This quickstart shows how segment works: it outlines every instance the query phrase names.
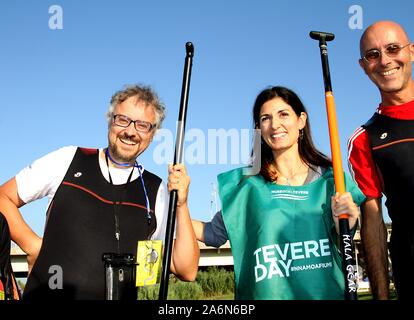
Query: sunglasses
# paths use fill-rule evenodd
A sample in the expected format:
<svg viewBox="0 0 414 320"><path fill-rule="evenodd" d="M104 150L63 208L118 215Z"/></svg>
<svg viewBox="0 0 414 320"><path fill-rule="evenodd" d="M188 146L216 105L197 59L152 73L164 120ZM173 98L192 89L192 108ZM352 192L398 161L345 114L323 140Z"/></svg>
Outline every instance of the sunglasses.
<svg viewBox="0 0 414 320"><path fill-rule="evenodd" d="M405 45L395 44L390 44L386 46L384 50L373 49L366 51L363 57L367 62L374 62L380 59L381 55L384 53L389 57L396 57L400 52L402 50L406 47L410 45L410 43L409 43Z"/></svg>

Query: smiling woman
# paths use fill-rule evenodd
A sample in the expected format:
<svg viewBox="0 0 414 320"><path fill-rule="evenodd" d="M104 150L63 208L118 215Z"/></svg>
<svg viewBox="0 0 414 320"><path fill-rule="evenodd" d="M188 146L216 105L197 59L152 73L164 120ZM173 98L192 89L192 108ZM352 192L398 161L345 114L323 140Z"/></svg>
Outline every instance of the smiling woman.
<svg viewBox="0 0 414 320"><path fill-rule="evenodd" d="M286 153L298 153L298 149L300 138L303 137L303 128L305 127L307 116L305 112L300 112L299 117L295 112L292 107L281 98L275 97L262 105L259 119L260 122L258 126L261 130L263 142L272 149L273 159L286 156ZM308 171L308 167L303 161L299 161L295 169L288 173L281 173L280 169L275 168L275 172L274 180L281 184L280 178L284 179L288 185L297 184L302 184L306 178Z"/></svg>
<svg viewBox="0 0 414 320"><path fill-rule="evenodd" d="M310 167L315 166L330 167L331 163L329 159L315 148L311 134L310 124L308 120L307 112L305 107L297 95L292 91L283 87L273 87L263 90L257 97L253 109L253 119L255 127L260 129L262 134L261 157L261 173L266 180L271 181L277 181L280 176L284 177L290 181L298 174L306 177ZM297 186L303 184L304 180L296 181Z"/></svg>
<svg viewBox="0 0 414 320"><path fill-rule="evenodd" d="M301 112L298 117L293 109L290 105L289 105L281 98L277 97L268 101L262 106L260 114L260 121L259 126L261 130L263 139L274 151L275 149L274 156L281 152L284 149L288 149L294 146L297 148L299 136L301 131L305 125L307 116L305 112Z"/></svg>
<svg viewBox="0 0 414 320"><path fill-rule="evenodd" d="M283 87L271 87L264 90L257 96L253 109L253 126L261 131L260 157L260 170L254 174L245 168L241 168L222 173L218 177L219 194L222 204L222 208L209 223L192 221L198 239L208 245L218 247L229 238L231 244L234 261L236 299L344 299L344 277L337 246L338 232L338 215L348 213L350 228L355 226L359 211L354 201L359 205L364 201L364 197L350 177L346 176L348 192L341 195L335 193L333 174L330 160L315 148L311 137L309 121L306 110L298 96L292 91Z"/></svg>

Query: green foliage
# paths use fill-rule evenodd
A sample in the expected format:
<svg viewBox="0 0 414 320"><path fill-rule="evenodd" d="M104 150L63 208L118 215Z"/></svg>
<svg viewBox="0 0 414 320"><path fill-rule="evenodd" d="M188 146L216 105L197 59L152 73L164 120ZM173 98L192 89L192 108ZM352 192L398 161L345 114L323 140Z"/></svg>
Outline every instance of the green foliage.
<svg viewBox="0 0 414 320"><path fill-rule="evenodd" d="M198 300L202 299L203 294L201 286L196 282L183 282L185 281L176 280L176 282L171 286L171 290L169 290L168 295L168 299L171 300Z"/></svg>
<svg viewBox="0 0 414 320"><path fill-rule="evenodd" d="M202 299L203 293L200 285L196 282L189 282L181 281L174 277L170 277L168 287L168 293L167 300L197 300ZM159 296L159 284L150 286L142 287L138 287L138 300L158 300Z"/></svg>
<svg viewBox="0 0 414 320"><path fill-rule="evenodd" d="M181 281L172 275L170 278L168 288L168 293L167 300L196 300L213 299L218 296L218 297L233 295L234 289L234 273L218 267L211 267L204 271L199 271L195 282L189 282ZM158 300L159 296L159 284L155 285L138 288L138 300Z"/></svg>
<svg viewBox="0 0 414 320"><path fill-rule="evenodd" d="M150 285L152 286L138 287L138 300L158 300L159 296L159 285Z"/></svg>
<svg viewBox="0 0 414 320"><path fill-rule="evenodd" d="M198 272L196 281L200 284L205 296L205 297L209 297L219 295L223 295L234 292L234 274L232 271L228 271L222 268L214 267L210 267L205 271L200 271Z"/></svg>

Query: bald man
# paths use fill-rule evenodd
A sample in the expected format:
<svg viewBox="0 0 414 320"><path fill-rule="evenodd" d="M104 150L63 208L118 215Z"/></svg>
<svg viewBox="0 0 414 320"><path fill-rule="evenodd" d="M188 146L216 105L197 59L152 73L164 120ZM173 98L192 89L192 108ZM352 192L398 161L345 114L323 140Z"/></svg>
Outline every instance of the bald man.
<svg viewBox="0 0 414 320"><path fill-rule="evenodd" d="M381 100L375 113L370 120L355 131L348 141L349 164L350 170L368 200L361 206L362 212L361 237L367 266L367 270L374 299L389 299L389 291L387 233L383 219L381 207L381 198L385 194L388 212L392 222L392 233L390 245L393 278L399 299L409 299L414 297L414 207L411 201L414 196L414 83L412 77L412 61L414 61L414 44L411 44L406 31L398 24L391 21L379 21L368 27L363 34L360 41L360 54L359 64L369 78L379 89Z"/></svg>

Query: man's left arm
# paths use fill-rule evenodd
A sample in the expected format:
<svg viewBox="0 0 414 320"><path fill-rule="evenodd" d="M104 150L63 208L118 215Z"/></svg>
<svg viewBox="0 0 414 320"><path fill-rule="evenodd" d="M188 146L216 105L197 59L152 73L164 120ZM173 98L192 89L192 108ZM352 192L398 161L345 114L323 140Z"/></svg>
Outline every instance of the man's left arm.
<svg viewBox="0 0 414 320"><path fill-rule="evenodd" d="M200 252L191 220L187 201L190 179L183 164L178 164L174 166L169 165L168 190L177 190L178 197L176 215L176 234L173 246L171 266L171 271L182 280L189 281L194 281L197 275Z"/></svg>

